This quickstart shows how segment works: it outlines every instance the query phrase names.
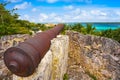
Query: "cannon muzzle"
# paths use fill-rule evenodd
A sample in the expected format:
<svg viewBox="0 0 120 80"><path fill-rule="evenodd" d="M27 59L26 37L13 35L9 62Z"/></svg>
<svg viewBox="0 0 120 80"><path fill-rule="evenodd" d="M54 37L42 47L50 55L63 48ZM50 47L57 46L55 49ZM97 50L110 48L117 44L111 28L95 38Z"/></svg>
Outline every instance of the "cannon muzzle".
<svg viewBox="0 0 120 80"><path fill-rule="evenodd" d="M5 51L4 56L4 60L5 64L11 72L19 76L26 77L32 74L33 73L40 62L41 60L49 49L50 48L51 40L57 36L64 27L64 25L62 24L58 24L57 26L49 30L42 32L38 33L33 37L32 37L29 39L21 43L14 47L9 48Z"/></svg>

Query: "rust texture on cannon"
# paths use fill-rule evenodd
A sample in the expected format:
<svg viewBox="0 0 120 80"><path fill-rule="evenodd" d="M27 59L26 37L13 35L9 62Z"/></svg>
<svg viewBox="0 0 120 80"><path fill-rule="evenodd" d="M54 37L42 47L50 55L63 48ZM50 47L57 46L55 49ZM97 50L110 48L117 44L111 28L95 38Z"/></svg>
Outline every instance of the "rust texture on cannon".
<svg viewBox="0 0 120 80"><path fill-rule="evenodd" d="M41 60L49 49L50 48L51 40L57 36L64 27L64 25L62 24L58 24L58 25L51 29L43 32L38 33L33 37L32 37L29 39L21 43L14 47L12 47L6 50L4 54L4 60L5 64L11 72L19 76L26 77L32 74L33 74L33 73L40 62Z"/></svg>

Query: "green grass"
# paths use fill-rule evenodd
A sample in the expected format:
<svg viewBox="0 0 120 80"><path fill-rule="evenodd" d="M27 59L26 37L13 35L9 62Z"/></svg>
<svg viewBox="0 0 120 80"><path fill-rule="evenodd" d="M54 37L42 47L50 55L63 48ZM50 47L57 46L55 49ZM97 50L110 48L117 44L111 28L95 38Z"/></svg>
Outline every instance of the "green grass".
<svg viewBox="0 0 120 80"><path fill-rule="evenodd" d="M68 74L66 72L63 77L63 80L69 80Z"/></svg>

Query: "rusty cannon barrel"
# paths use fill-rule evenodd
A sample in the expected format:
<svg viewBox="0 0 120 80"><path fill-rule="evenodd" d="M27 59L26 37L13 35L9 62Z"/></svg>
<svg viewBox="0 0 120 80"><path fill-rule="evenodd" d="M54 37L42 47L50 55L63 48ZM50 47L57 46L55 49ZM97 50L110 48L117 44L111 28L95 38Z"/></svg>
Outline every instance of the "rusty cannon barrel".
<svg viewBox="0 0 120 80"><path fill-rule="evenodd" d="M39 33L27 40L21 43L14 47L9 48L5 51L4 56L4 60L5 64L11 72L19 76L26 77L32 74L33 73L40 62L41 60L49 49L50 48L51 40L57 36L64 27L64 25L62 24L58 24L57 26L49 30L42 32Z"/></svg>

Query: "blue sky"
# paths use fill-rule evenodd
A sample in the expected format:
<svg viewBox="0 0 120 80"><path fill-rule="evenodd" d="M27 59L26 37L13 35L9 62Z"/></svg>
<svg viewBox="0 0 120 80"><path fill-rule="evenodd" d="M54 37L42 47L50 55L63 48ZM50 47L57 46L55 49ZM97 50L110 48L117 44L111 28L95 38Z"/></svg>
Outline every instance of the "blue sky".
<svg viewBox="0 0 120 80"><path fill-rule="evenodd" d="M55 22L120 22L120 1L118 0L0 0L0 2L10 1L11 3L6 6L7 9L19 8L18 9L16 12L17 13L20 15L19 19L25 20L29 20L29 21L38 23L39 22L46 22L50 23Z"/></svg>

